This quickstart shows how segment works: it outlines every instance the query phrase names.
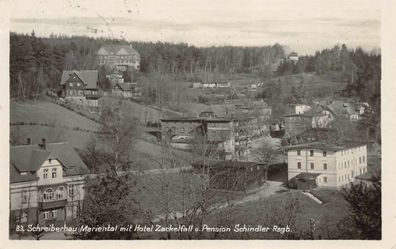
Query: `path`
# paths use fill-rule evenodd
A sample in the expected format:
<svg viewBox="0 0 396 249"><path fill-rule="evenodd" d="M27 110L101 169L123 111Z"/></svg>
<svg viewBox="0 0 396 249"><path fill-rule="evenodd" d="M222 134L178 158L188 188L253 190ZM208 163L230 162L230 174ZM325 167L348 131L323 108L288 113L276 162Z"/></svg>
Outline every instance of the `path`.
<svg viewBox="0 0 396 249"><path fill-rule="evenodd" d="M323 202L313 195L311 193L302 191L301 193L307 196L319 204L322 204Z"/></svg>

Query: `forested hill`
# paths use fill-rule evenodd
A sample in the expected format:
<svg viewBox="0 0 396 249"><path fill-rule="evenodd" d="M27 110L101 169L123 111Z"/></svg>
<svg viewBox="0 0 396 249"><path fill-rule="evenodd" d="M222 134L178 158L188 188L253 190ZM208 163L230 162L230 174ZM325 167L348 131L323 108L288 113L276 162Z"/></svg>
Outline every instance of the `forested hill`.
<svg viewBox="0 0 396 249"><path fill-rule="evenodd" d="M182 74L191 74L200 72L217 73L229 73L269 71L272 64L286 56L283 47L278 44L272 46L254 47L218 47L200 48L184 44L176 44L157 42L133 42L129 43L125 41L100 38L56 36L51 36L47 38L37 38L33 31L31 35L10 33L10 66L11 96L22 99L33 98L47 87L54 87L59 81L62 70L85 69L95 69L95 54L102 44L130 44L141 54L141 72L158 72L162 74L169 73Z"/></svg>
<svg viewBox="0 0 396 249"><path fill-rule="evenodd" d="M236 47L230 46L201 48L185 44L177 44L157 42L127 42L123 40L118 40L99 38L57 36L53 35L47 38L37 38L32 31L31 35L10 33L10 93L12 98L23 99L31 99L36 97L47 88L55 88L58 84L63 70L81 69L95 69L95 55L100 46L111 44L130 44L141 54L141 72L146 73L156 72L161 74L177 74L182 77L194 75L218 74L251 73L259 76L264 80L271 78L273 69L274 63L283 60L278 69L278 75L294 74L303 72L314 73L323 78L327 78L333 81L345 83L345 87L340 90L343 95L355 97L371 103L379 113L380 99L381 55L370 54L359 48L355 49L349 49L344 45L322 50L311 56L302 56L296 63L286 59L284 48L277 43L271 46L253 47Z"/></svg>
<svg viewBox="0 0 396 249"><path fill-rule="evenodd" d="M288 75L300 73L313 73L327 79L338 82L344 83L345 87L339 91L339 94L349 97L355 97L363 101L369 102L374 108L379 116L380 114L381 73L381 55L376 53L369 53L360 48L353 49L349 49L344 45L337 45L332 48L316 52L313 56L302 56L296 63L286 60L283 61L278 68L278 75Z"/></svg>

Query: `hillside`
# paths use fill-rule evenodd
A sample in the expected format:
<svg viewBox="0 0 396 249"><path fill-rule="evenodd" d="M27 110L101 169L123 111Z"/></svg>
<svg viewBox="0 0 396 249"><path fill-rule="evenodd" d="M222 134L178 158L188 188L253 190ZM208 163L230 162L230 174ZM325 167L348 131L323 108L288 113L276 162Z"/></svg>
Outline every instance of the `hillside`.
<svg viewBox="0 0 396 249"><path fill-rule="evenodd" d="M46 123L52 125L56 127L65 127L65 126L70 128L79 127L83 129L95 130L99 129L100 125L95 122L85 118L72 111L58 105L50 102L32 101L23 103L11 101L10 104L10 123L22 122L29 123L29 122L42 123Z"/></svg>
<svg viewBox="0 0 396 249"><path fill-rule="evenodd" d="M103 107L108 106L113 106L121 102L124 109L131 114L131 116L139 120L143 125L146 121L155 122L164 117L171 116L176 116L180 114L167 109L160 110L151 106L140 104L123 99L109 96L105 96L100 99L100 103Z"/></svg>
<svg viewBox="0 0 396 249"><path fill-rule="evenodd" d="M335 95L335 93L345 88L345 84L324 79L316 74L310 73L301 73L299 74L276 77L275 80L282 83L282 94L286 95L287 94L291 94L293 87L297 89L302 87L302 92L303 90L305 96L309 98L315 98L326 97L330 98Z"/></svg>
<svg viewBox="0 0 396 249"><path fill-rule="evenodd" d="M85 150L88 143L94 139L98 141L98 135L92 131L97 131L100 127L100 125L79 115L79 114L57 105L49 102L29 102L21 103L11 102L11 110L10 119L12 124L23 122L23 125L10 125L10 139L18 143L25 143L26 139L30 138L33 143L39 143L42 138L46 138L48 142L70 141L73 147L81 150ZM193 157L191 153L170 149L166 151L158 144L148 142L142 139L137 139L135 145L134 160L137 168L142 170L149 169L188 166ZM105 148L99 142L99 148ZM50 124L50 126L44 126L39 124ZM80 127L78 130L74 127Z"/></svg>

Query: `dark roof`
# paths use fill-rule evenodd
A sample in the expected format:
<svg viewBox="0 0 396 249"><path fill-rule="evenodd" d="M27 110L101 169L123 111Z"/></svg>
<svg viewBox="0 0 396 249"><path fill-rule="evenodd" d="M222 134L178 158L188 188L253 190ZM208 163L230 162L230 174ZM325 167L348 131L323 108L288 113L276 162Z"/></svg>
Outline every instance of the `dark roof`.
<svg viewBox="0 0 396 249"><path fill-rule="evenodd" d="M229 115L233 112L235 112L235 106L233 105L211 105L202 111L200 115L204 113L211 113L215 114L216 117L224 117L231 116Z"/></svg>
<svg viewBox="0 0 396 249"><path fill-rule="evenodd" d="M128 54L132 55L136 55L140 57L140 54L130 45L105 45L107 46L102 46L98 51L102 49L104 49L107 53L108 54L112 54L116 55L121 49L124 49Z"/></svg>
<svg viewBox="0 0 396 249"><path fill-rule="evenodd" d="M361 175L356 176L355 179L369 181L372 179L373 175L371 173L367 172Z"/></svg>
<svg viewBox="0 0 396 249"><path fill-rule="evenodd" d="M63 71L61 79L60 85L64 85L69 78L70 78L72 74L76 74L84 83L88 89L97 89L98 75L98 71L96 70L85 70L83 71Z"/></svg>
<svg viewBox="0 0 396 249"><path fill-rule="evenodd" d="M115 84L120 87L119 88L123 91L133 91L134 89L137 85L136 83L119 83Z"/></svg>
<svg viewBox="0 0 396 249"><path fill-rule="evenodd" d="M301 117L306 118L310 118L314 117L312 115L302 114L291 114L287 115L284 115L285 118L290 117Z"/></svg>
<svg viewBox="0 0 396 249"><path fill-rule="evenodd" d="M162 123L163 122L201 122L205 119L200 118L184 117L167 117L169 118L164 118L160 119Z"/></svg>
<svg viewBox="0 0 396 249"><path fill-rule="evenodd" d="M366 144L367 143L346 141L347 142L340 143L338 144L334 144L326 142L318 142L303 144L294 145L286 147L284 148L288 150L308 149L315 149L333 151L338 151L342 150L356 147L366 145Z"/></svg>
<svg viewBox="0 0 396 249"><path fill-rule="evenodd" d="M40 148L38 145L23 145L10 147L10 179L11 183L18 182L28 181L37 179L36 173L47 158L51 158L59 160L63 166L64 176L82 175L90 173L87 167L76 152L72 147L69 142L64 142L62 143L48 143L45 150ZM27 172L27 175L21 175L20 172Z"/></svg>
<svg viewBox="0 0 396 249"><path fill-rule="evenodd" d="M257 165L261 165L262 163L255 162L237 161L218 161L220 162L215 162L211 164L211 167L214 168L246 168Z"/></svg>
<svg viewBox="0 0 396 249"><path fill-rule="evenodd" d="M301 173L295 176L295 178L296 180L311 181L316 179L320 174L321 173Z"/></svg>
<svg viewBox="0 0 396 249"><path fill-rule="evenodd" d="M232 121L230 119L218 118L211 118L209 119L201 117L202 118L188 117L171 117L167 118L160 119L161 121L162 122L198 122L217 123L227 123Z"/></svg>

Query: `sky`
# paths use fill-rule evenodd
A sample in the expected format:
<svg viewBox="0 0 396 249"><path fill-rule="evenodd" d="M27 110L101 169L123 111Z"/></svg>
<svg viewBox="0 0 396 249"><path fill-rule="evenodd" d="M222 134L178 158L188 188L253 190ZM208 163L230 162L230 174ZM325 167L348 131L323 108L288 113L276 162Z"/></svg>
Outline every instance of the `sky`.
<svg viewBox="0 0 396 249"><path fill-rule="evenodd" d="M349 48L360 46L367 50L380 47L380 1L370 0L190 0L114 0L110 1L88 0L33 0L29 1L21 0L15 0L11 3L11 31L30 34L33 29L38 36L47 36L51 34L83 35L97 37L123 38L132 41L143 41L182 42L198 46L217 46L224 45L247 46L260 46L280 43L301 54L311 54L318 50L332 47L337 44L345 43Z"/></svg>

